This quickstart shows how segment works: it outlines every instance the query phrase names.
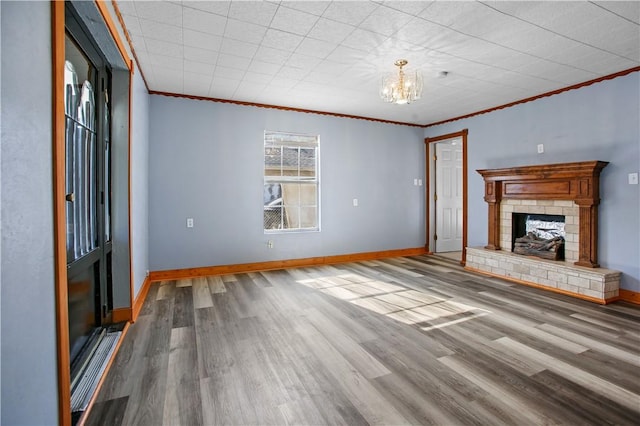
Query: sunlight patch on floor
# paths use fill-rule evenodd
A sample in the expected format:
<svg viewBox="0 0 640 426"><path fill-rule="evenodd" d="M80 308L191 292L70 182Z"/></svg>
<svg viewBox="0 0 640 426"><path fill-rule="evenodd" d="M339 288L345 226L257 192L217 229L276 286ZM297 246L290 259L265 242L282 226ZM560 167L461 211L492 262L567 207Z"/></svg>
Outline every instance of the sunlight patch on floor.
<svg viewBox="0 0 640 426"><path fill-rule="evenodd" d="M421 329L426 331L460 323L487 315L490 311L461 303L445 299L440 296L430 294L396 284L389 283L369 278L358 274L350 273L346 274L329 274L307 279L296 280L296 282L331 296L348 302L408 325L418 325Z"/></svg>

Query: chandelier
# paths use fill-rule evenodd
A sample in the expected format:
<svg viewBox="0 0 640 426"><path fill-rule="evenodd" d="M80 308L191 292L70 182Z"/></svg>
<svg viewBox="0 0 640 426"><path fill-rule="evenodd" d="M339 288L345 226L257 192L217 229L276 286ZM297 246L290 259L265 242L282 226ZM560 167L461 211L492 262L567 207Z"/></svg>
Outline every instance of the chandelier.
<svg viewBox="0 0 640 426"><path fill-rule="evenodd" d="M398 104L407 104L420 99L423 87L423 80L421 74L417 72L409 73L405 73L403 67L409 62L404 59L398 59L394 64L399 67L398 74L390 74L382 78L380 90L380 95L383 101Z"/></svg>

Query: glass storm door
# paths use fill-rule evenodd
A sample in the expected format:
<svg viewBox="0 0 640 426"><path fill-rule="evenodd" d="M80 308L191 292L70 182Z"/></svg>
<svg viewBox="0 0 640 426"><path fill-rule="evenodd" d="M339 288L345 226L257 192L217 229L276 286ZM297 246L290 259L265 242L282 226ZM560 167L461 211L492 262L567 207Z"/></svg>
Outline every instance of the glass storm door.
<svg viewBox="0 0 640 426"><path fill-rule="evenodd" d="M65 43L65 105L66 127L65 159L66 217L66 247L67 261L70 356L72 362L90 340L97 327L109 322L112 308L111 279L111 191L110 164L111 160L110 139L110 107L109 103L110 75L100 55L76 21L68 12L67 17L67 33Z"/></svg>

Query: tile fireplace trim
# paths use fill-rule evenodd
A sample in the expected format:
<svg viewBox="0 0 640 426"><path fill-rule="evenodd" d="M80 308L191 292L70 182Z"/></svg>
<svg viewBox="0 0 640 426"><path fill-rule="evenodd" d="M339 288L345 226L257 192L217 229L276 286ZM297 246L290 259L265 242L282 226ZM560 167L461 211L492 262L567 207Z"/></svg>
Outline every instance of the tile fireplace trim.
<svg viewBox="0 0 640 426"><path fill-rule="evenodd" d="M493 169L476 170L485 179L485 194L484 199L488 205L488 243L485 248L491 250L500 250L500 204L503 199L536 200L571 200L579 207L579 235L578 258L574 265L598 269L597 252L598 206L600 201L599 190L599 180L600 172L609 163L602 161L588 161L586 162L564 163Z"/></svg>

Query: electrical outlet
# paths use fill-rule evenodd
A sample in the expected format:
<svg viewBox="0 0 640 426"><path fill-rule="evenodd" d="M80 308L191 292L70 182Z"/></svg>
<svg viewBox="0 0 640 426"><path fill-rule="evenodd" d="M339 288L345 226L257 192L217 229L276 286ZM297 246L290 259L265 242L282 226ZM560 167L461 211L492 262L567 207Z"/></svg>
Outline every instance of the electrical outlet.
<svg viewBox="0 0 640 426"><path fill-rule="evenodd" d="M186 220L186 224L187 228L193 228L194 226L194 219L192 218L187 218Z"/></svg>
<svg viewBox="0 0 640 426"><path fill-rule="evenodd" d="M270 249L272 249L274 246L272 239L271 241L270 239L267 243L267 247Z"/></svg>
<svg viewBox="0 0 640 426"><path fill-rule="evenodd" d="M537 151L539 154L544 153L544 145L542 144L538 144L537 147Z"/></svg>
<svg viewBox="0 0 640 426"><path fill-rule="evenodd" d="M358 200L359 199L355 198L353 200L353 206L356 207L358 206Z"/></svg>

